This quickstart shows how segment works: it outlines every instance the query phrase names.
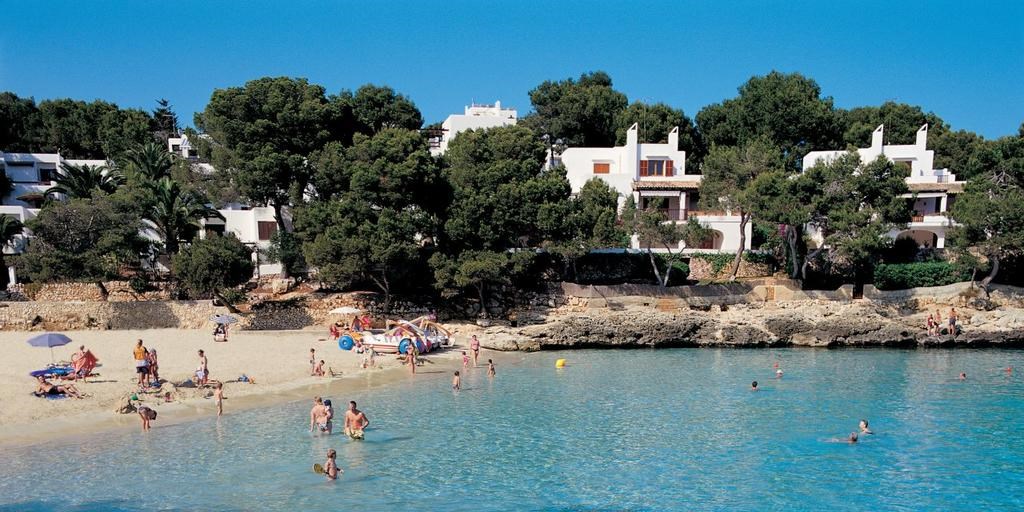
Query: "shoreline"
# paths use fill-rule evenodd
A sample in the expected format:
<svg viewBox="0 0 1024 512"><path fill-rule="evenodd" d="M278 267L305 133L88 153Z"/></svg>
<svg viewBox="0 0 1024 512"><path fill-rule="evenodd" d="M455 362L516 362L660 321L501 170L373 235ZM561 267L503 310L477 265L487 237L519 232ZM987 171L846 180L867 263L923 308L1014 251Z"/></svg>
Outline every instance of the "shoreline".
<svg viewBox="0 0 1024 512"><path fill-rule="evenodd" d="M183 381L198 345L210 354L211 379L224 381L224 415L324 395L339 395L351 390L365 390L391 385L409 378L409 370L392 355L378 355L376 368L359 368L363 356L337 349L333 342L325 347L321 331L272 332L246 331L233 334L230 342L203 345L209 334L204 330L156 330L151 331L101 331L67 332L75 341L67 346L54 348L58 360L82 342L100 358L99 375L87 383L76 383L77 389L91 396L80 400L71 398L52 400L33 397L29 394L35 383L26 373L50 358L46 350L27 346L23 341L34 333L1 333L0 343L9 353L0 363L0 406L5 414L0 417L0 448L16 445L36 445L51 441L84 441L92 434L139 429L139 420L136 413L120 414L113 411L120 399L134 389L134 375L129 353L134 339L152 340L173 337L175 341L144 342L159 349L161 378L171 382ZM212 389L174 388L174 402L167 403L153 395L139 394L143 404L154 408L160 415L153 428L183 423L216 414L215 402L206 396ZM467 345L460 335L452 348L424 355L422 368L453 370L461 368L461 352ZM326 360L328 366L342 373L337 377L312 377L308 375L308 351L311 345L317 349L317 356ZM236 382L228 377L245 373L257 379L255 384ZM486 356L500 360L513 359L497 352L485 350ZM121 358L111 356L122 351Z"/></svg>

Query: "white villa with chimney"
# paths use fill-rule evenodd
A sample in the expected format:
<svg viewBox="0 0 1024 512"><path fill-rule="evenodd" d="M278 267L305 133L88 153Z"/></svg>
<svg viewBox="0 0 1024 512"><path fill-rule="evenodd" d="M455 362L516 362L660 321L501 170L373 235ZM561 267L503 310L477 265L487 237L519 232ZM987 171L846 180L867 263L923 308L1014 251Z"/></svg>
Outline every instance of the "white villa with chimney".
<svg viewBox="0 0 1024 512"><path fill-rule="evenodd" d="M604 181L620 194L620 208L628 197L632 197L640 209L659 203L670 221L679 223L695 218L714 231L714 236L699 247L686 247L681 240L677 248L689 252L735 252L740 249L739 216L723 212L698 211L698 189L702 176L698 174L686 174L686 152L678 150L678 126L668 133L668 143L638 143L638 124L634 124L628 129L626 145L607 148L568 148L561 153L560 161L565 167L573 193L578 193L587 181L596 178ZM746 249L750 248L752 236L750 223L746 227ZM632 248L641 248L641 241L634 237Z"/></svg>
<svg viewBox="0 0 1024 512"><path fill-rule="evenodd" d="M502 108L500 101L496 101L493 105L479 104L472 104L464 108L464 114L453 114L448 116L443 123L439 134L431 138L430 147L431 154L438 156L445 153L451 140L460 132L475 129L485 129L517 124L517 111L513 109Z"/></svg>
<svg viewBox="0 0 1024 512"><path fill-rule="evenodd" d="M911 238L922 248L944 249L947 229L954 223L947 215L958 193L962 193L965 182L956 180L956 176L947 169L936 169L933 164L934 151L926 149L928 128L925 124L917 131L915 143L911 145L883 145L884 125L879 125L872 134L871 147L856 149L863 163L869 162L882 155L898 165L904 165L910 169L910 175L906 180L911 193L904 196L914 200L912 221L906 229L889 233L894 238ZM819 162L829 162L847 152L840 150L827 151L812 151L803 158L803 168L807 169ZM816 242L820 242L820 236L812 232L812 239L816 237Z"/></svg>

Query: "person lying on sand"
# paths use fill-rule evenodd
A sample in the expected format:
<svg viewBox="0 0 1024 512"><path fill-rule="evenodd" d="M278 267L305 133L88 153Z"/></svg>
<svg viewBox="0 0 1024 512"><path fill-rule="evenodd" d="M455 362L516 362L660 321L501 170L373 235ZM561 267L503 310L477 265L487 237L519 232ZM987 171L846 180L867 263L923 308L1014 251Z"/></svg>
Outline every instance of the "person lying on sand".
<svg viewBox="0 0 1024 512"><path fill-rule="evenodd" d="M36 392L38 396L47 395L65 395L80 399L85 397L81 394L73 384L61 385L56 385L51 383L43 377L37 377L38 387Z"/></svg>

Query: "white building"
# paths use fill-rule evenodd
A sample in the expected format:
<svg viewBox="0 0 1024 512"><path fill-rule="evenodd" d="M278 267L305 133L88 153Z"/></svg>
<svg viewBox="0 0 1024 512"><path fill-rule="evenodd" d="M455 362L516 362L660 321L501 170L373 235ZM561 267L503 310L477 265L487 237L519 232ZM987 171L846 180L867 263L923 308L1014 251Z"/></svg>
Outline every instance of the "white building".
<svg viewBox="0 0 1024 512"><path fill-rule="evenodd" d="M61 164L108 165L106 160L80 160L64 159L58 154L16 153L0 153L0 164L15 186L13 192L4 198L0 207L0 215L9 215L23 222L33 219L38 215L47 189L56 184L52 181L60 171ZM258 256L269 248L271 236L278 230L273 208L267 207L250 208L239 205L232 205L227 209L218 210L226 220L208 219L201 221L204 230L200 232L201 239L212 233L232 233L242 242L258 251L254 256L257 266L258 276L280 273L280 264L267 262L264 257ZM31 232L27 231L3 248L5 254L16 254L24 251ZM153 229L145 229L141 235L151 240L159 240L158 234ZM7 269L12 283L17 282L13 267ZM180 145L174 154L188 154L187 144L183 150ZM167 261L159 261L156 265L166 267Z"/></svg>
<svg viewBox="0 0 1024 512"><path fill-rule="evenodd" d="M559 160L565 167L573 193L578 193L587 181L595 178L603 180L619 193L621 207L627 197L633 197L638 207L643 209L658 203L670 221L679 222L696 219L714 231L714 236L699 247L686 247L680 240L678 248L687 251L709 251L736 252L740 247L739 216L723 212L698 211L698 190L702 175L686 173L685 151L678 150L678 126L669 133L667 143L638 143L638 125L634 124L628 129L626 145L607 148L569 148L563 151ZM746 249L750 248L752 226L746 225ZM634 238L633 246L638 249L642 243Z"/></svg>
<svg viewBox="0 0 1024 512"><path fill-rule="evenodd" d="M207 174L215 172L214 168L211 164L199 161L198 150L194 147L189 139L187 134L183 134L179 137L169 137L167 141L167 148L170 153L189 161L195 170ZM199 137L207 137L204 133Z"/></svg>
<svg viewBox="0 0 1024 512"><path fill-rule="evenodd" d="M446 152L450 142L457 134L467 130L492 128L511 125L515 125L517 121L517 110L502 108L500 101L496 101L494 105L475 104L465 107L463 115L455 114L449 115L443 123L440 133L435 137L431 137L430 146L431 154L437 156Z"/></svg>
<svg viewBox="0 0 1024 512"><path fill-rule="evenodd" d="M3 197L2 204L38 208L44 200L46 191L55 185L54 181L60 170L62 164L79 165L85 164L95 166L107 165L107 160L87 160L65 159L58 154L40 153L6 153L0 152L0 165L13 184L13 189L11 193Z"/></svg>
<svg viewBox="0 0 1024 512"><path fill-rule="evenodd" d="M915 143L911 145L883 145L884 125L879 125L872 134L871 147L856 149L863 163L867 163L883 155L895 164L906 166L911 172L906 181L911 192L903 197L913 201L913 217L906 229L889 233L894 238L913 238L921 248L944 248L947 229L954 224L948 213L958 194L962 192L965 182L956 180L956 176L947 169L934 169L934 151L926 149L928 125L924 125L917 131ZM827 163L847 153L841 150L809 152L803 159L803 168L807 169L820 162ZM811 237L820 243L820 236L813 232Z"/></svg>

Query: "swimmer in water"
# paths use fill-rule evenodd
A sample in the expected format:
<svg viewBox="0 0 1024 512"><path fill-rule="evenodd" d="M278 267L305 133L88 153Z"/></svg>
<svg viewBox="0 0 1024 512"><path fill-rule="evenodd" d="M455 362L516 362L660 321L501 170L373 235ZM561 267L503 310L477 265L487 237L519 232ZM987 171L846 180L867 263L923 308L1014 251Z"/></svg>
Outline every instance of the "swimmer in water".
<svg viewBox="0 0 1024 512"><path fill-rule="evenodd" d="M783 377L783 372L781 369L777 369L775 373L776 374L776 378L780 378L779 379Z"/></svg>
<svg viewBox="0 0 1024 512"><path fill-rule="evenodd" d="M855 432L851 432L848 438L847 442L851 444L854 444L858 442L858 434Z"/></svg>
<svg viewBox="0 0 1024 512"><path fill-rule="evenodd" d="M965 372L960 372L958 379L962 381L967 379L966 374Z"/></svg>
<svg viewBox="0 0 1024 512"><path fill-rule="evenodd" d="M753 381L751 384L751 391L758 391L758 383L757 381Z"/></svg>
<svg viewBox="0 0 1024 512"><path fill-rule="evenodd" d="M869 428L868 422L865 418L859 421L859 429L861 434L869 435L874 433Z"/></svg>

